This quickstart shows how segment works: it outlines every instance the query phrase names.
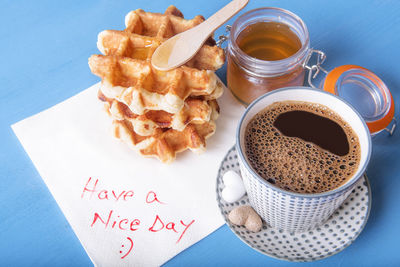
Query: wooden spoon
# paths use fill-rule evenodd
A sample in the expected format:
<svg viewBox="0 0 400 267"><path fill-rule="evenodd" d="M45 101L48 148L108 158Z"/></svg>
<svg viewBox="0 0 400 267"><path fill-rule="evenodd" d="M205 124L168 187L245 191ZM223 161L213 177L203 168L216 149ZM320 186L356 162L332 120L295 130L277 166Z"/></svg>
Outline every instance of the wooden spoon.
<svg viewBox="0 0 400 267"><path fill-rule="evenodd" d="M214 31L237 13L244 7L245 7L249 0L233 0L205 21L195 27L174 36L166 41L158 47L152 56L151 62L154 68L162 71L166 71L178 67L191 59L196 54L203 44Z"/></svg>

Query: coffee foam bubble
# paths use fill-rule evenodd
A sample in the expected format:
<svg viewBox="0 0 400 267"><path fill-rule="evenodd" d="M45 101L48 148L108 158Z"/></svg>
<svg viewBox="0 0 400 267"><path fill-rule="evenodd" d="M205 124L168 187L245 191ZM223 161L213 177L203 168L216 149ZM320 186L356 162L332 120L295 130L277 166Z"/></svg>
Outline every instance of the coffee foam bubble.
<svg viewBox="0 0 400 267"><path fill-rule="evenodd" d="M289 101L273 103L262 111L256 114L249 123L246 129L245 136L245 149L247 157L251 165L258 174L269 182L285 190L300 193L319 193L329 191L341 186L354 174L358 167L360 160L360 146L357 136L349 125L338 115L327 107L322 105L308 102ZM295 110L307 111L328 118L339 124L344 131L348 139L349 145L349 153L343 156L339 156L321 148L314 143L308 142L296 137L290 137L282 135L277 128L273 127L273 123L279 114Z"/></svg>

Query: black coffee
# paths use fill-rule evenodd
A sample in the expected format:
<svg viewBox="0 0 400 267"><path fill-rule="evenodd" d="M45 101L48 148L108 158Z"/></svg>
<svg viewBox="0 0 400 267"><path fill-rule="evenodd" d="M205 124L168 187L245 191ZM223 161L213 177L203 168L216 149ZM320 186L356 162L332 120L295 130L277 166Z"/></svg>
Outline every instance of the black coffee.
<svg viewBox="0 0 400 267"><path fill-rule="evenodd" d="M259 175L268 181L286 190L301 193L319 193L334 189L346 182L348 178L352 176L358 167L360 159L360 146L357 136L349 125L337 114L325 106L308 102L286 101L272 104L254 116L247 126L245 135L246 153L251 165Z"/></svg>
<svg viewBox="0 0 400 267"><path fill-rule="evenodd" d="M273 124L283 135L290 137L297 137L305 141L314 143L320 147L339 156L343 156L349 153L349 145L346 134L340 125L331 119L318 115L308 111L298 110L294 110L279 114Z"/></svg>

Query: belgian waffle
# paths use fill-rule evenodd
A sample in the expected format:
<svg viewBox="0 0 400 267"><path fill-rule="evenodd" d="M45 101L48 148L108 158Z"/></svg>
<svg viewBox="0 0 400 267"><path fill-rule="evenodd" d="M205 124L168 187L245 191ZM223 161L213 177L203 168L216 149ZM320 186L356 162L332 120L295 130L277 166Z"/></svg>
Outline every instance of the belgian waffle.
<svg viewBox="0 0 400 267"><path fill-rule="evenodd" d="M189 149L197 153L204 151L206 146L205 139L211 136L215 132L216 124L212 121L201 124L188 124L183 131L179 131L171 129L167 129L157 128L152 136L141 136L135 132L131 123L126 120L113 120L113 135L128 145L132 149L147 157L156 157L165 163L171 163L175 158L177 153Z"/></svg>
<svg viewBox="0 0 400 267"><path fill-rule="evenodd" d="M202 123L216 120L219 114L219 107L216 100L206 100L199 98L189 98L185 100L184 106L178 113L172 114L165 111L148 111L141 115L134 114L126 105L113 99L110 99L104 96L100 90L97 97L105 103L105 109L114 120L126 120L130 122L135 132L143 136L147 136L152 135L155 129L160 128L171 128L175 130L182 131L189 123L196 124L202 124Z"/></svg>
<svg viewBox="0 0 400 267"><path fill-rule="evenodd" d="M102 83L101 90L104 95L109 98L113 98L125 104L136 114L142 114L147 110L162 110L172 113L176 113L183 107L185 99L190 96L205 96L210 99L216 99L223 93L223 88L214 72L209 70L199 70L183 66L166 72L155 70L149 61L138 60L126 57L116 56L93 55L89 59L89 65L93 73L102 77Z"/></svg>
<svg viewBox="0 0 400 267"><path fill-rule="evenodd" d="M224 86L214 72L224 64L225 57L222 49L216 46L215 41L211 38L207 41L196 55L184 65L169 71L159 71L153 68L150 62L151 57L158 46L167 39L181 32L188 30L204 21L203 16L197 16L190 20L184 19L182 14L175 6L170 6L164 14L146 12L140 9L130 12L125 18L126 29L124 31L108 30L101 32L98 36L97 46L103 55L94 55L89 58L89 65L92 72L100 77L102 81L98 97L104 102L107 112L113 117L113 135L144 156L151 156L159 158L163 162L170 162L175 159L176 153L189 149L198 153L205 149L205 140L215 132L215 120L219 113L219 108L215 99L222 95Z"/></svg>

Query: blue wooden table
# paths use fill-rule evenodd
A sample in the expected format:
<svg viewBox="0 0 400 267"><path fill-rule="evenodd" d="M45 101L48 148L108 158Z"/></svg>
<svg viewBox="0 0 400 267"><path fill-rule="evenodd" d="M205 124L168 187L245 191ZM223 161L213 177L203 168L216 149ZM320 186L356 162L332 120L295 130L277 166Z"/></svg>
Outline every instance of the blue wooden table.
<svg viewBox="0 0 400 267"><path fill-rule="evenodd" d="M200 13L207 17L226 4L228 0L214 1L210 0L198 1L177 0L173 1L152 0L118 1L17 1L5 0L1 2L0 17L0 226L0 266L90 266L91 262L35 168L10 128L11 124L59 103L97 82L98 78L91 74L87 64L87 57L98 52L96 46L97 34L103 29L123 29L125 15L131 10L139 8L155 12L162 12L171 4L175 4L189 19ZM367 172L371 183L373 199L371 214L365 229L354 243L342 252L327 259L305 264L296 264L277 260L258 253L243 243L225 226L169 261L166 265L173 266L205 265L226 266L260 265L271 266L400 266L400 130L391 137L383 134L373 140L373 155ZM399 46L400 42L400 2L395 0L375 1L316 1L311 0L295 1L286 0L276 1L251 0L246 10L268 5L285 8L299 15L309 27L312 47L325 51L328 57L325 65L327 69L344 64L356 64L370 69L379 75L391 90L396 106L400 108ZM225 68L217 73L225 78ZM222 28L216 34L224 33Z"/></svg>

